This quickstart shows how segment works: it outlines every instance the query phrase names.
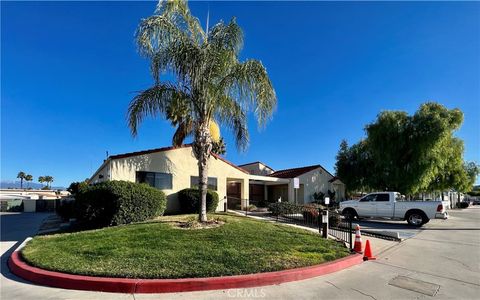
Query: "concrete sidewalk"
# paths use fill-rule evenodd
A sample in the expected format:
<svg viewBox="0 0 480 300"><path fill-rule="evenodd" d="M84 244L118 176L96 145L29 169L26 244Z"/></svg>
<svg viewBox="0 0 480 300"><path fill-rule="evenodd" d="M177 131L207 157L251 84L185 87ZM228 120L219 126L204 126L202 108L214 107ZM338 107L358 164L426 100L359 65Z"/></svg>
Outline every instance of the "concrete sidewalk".
<svg viewBox="0 0 480 300"><path fill-rule="evenodd" d="M480 207L458 211L452 211L450 222L434 222L434 220L416 236L400 243L370 238L377 260L365 262L360 265L335 273L306 280L271 286L253 288L165 294L116 294L68 290L38 286L27 283L9 273L5 266L6 256L2 255L1 299L223 299L227 298L246 299L258 298L263 299L382 299L477 299L480 292L480 258L478 254L480 249ZM2 252L15 242L2 240ZM33 231L25 231L22 236ZM9 218L11 222L16 218Z"/></svg>

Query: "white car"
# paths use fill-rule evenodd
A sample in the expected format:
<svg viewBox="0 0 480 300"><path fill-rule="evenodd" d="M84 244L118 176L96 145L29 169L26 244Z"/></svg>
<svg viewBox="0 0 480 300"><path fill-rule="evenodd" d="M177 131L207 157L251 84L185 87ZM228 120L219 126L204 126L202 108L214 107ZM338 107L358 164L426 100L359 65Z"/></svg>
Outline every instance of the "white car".
<svg viewBox="0 0 480 300"><path fill-rule="evenodd" d="M345 217L350 219L357 218L373 218L399 220L406 220L410 225L418 227L426 223L435 218L440 219L447 219L448 215L441 201L405 201L399 192L377 192L368 194L359 200L351 200L340 202L340 211Z"/></svg>

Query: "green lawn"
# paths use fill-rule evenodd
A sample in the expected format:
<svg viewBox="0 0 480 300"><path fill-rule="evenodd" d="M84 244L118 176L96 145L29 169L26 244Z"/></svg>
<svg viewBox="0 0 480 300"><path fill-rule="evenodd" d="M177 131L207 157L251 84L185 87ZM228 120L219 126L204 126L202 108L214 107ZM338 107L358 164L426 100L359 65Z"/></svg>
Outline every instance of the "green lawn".
<svg viewBox="0 0 480 300"><path fill-rule="evenodd" d="M264 222L242 217L222 215L212 215L224 219L225 224L216 228L190 230L173 227L170 222L176 218L185 220L189 216L163 217L156 222L135 224L81 232L35 237L22 251L23 257L29 264L45 269L83 275L140 278L177 278L217 276L246 274L280 270L313 265L343 257L349 254L347 249L340 243L330 240L322 239L319 235L303 230L283 225Z"/></svg>

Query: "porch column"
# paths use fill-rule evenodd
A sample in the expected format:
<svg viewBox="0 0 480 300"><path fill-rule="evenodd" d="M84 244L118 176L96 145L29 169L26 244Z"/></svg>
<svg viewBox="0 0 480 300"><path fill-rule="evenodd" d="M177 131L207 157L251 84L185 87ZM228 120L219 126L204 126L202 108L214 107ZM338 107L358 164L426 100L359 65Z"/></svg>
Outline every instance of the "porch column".
<svg viewBox="0 0 480 300"><path fill-rule="evenodd" d="M243 179L241 182L241 195L242 203L241 201L242 209L244 209L249 206L249 179L247 178L248 179Z"/></svg>
<svg viewBox="0 0 480 300"><path fill-rule="evenodd" d="M294 182L294 178L290 179L290 180L288 184L288 201L294 203L295 201L295 195ZM284 201L282 198L282 202Z"/></svg>

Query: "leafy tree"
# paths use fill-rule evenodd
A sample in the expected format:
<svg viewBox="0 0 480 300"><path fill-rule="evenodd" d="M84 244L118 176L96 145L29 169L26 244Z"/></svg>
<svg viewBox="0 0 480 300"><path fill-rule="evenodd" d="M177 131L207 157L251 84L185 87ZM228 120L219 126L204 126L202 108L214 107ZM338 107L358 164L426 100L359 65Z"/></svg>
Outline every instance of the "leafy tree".
<svg viewBox="0 0 480 300"><path fill-rule="evenodd" d="M349 148L346 141L342 141L339 152L337 155L337 161L335 166L336 174L345 184L348 191L362 191L372 189L369 180L372 175L372 160L365 140L363 140Z"/></svg>
<svg viewBox="0 0 480 300"><path fill-rule="evenodd" d="M80 182L72 182L68 188L66 189L73 195L75 195L80 192L87 189L89 185L88 182L88 178L87 180Z"/></svg>
<svg viewBox="0 0 480 300"><path fill-rule="evenodd" d="M349 190L369 189L386 190L394 190L407 194L413 194L421 192L445 190L451 188L459 190L469 190L476 178L475 168L470 164L468 168L464 166L463 153L463 141L453 136L454 132L458 129L463 121L463 113L457 109L450 110L437 103L429 102L420 106L419 110L412 116L400 111L385 111L380 113L374 122L366 126L367 138L349 148L346 142L342 142L337 158L336 169L337 174L346 184Z"/></svg>
<svg viewBox="0 0 480 300"><path fill-rule="evenodd" d="M128 122L132 135L136 137L138 128L146 116L160 116L172 121L172 116L179 116L176 120L178 127L173 139L174 146L181 145L190 131L193 135L193 152L198 161L199 177L199 186L201 190L201 207L198 219L203 222L207 221L206 210L207 181L208 175L207 163L213 147L210 127L212 123L223 125L233 130L237 148L242 150L247 147L249 138L247 126L247 113L251 108L255 112L259 125L263 126L271 116L276 106L276 96L266 70L260 61L251 59L241 62L239 56L243 41L243 34L234 17L228 24L220 22L210 28L203 30L198 19L192 16L186 1L160 1L154 15L141 21L136 34L136 40L140 53L150 60L154 83L152 87L138 93L128 107ZM160 80L160 73L170 74L175 80Z"/></svg>
<svg viewBox="0 0 480 300"><path fill-rule="evenodd" d="M33 180L33 176L29 174L25 176L25 182L26 180L29 188L29 186L28 182L31 182Z"/></svg>
<svg viewBox="0 0 480 300"><path fill-rule="evenodd" d="M21 183L21 189L23 189L23 180L25 179L26 175L26 173L22 171L21 171L17 174L17 178L20 179Z"/></svg>

